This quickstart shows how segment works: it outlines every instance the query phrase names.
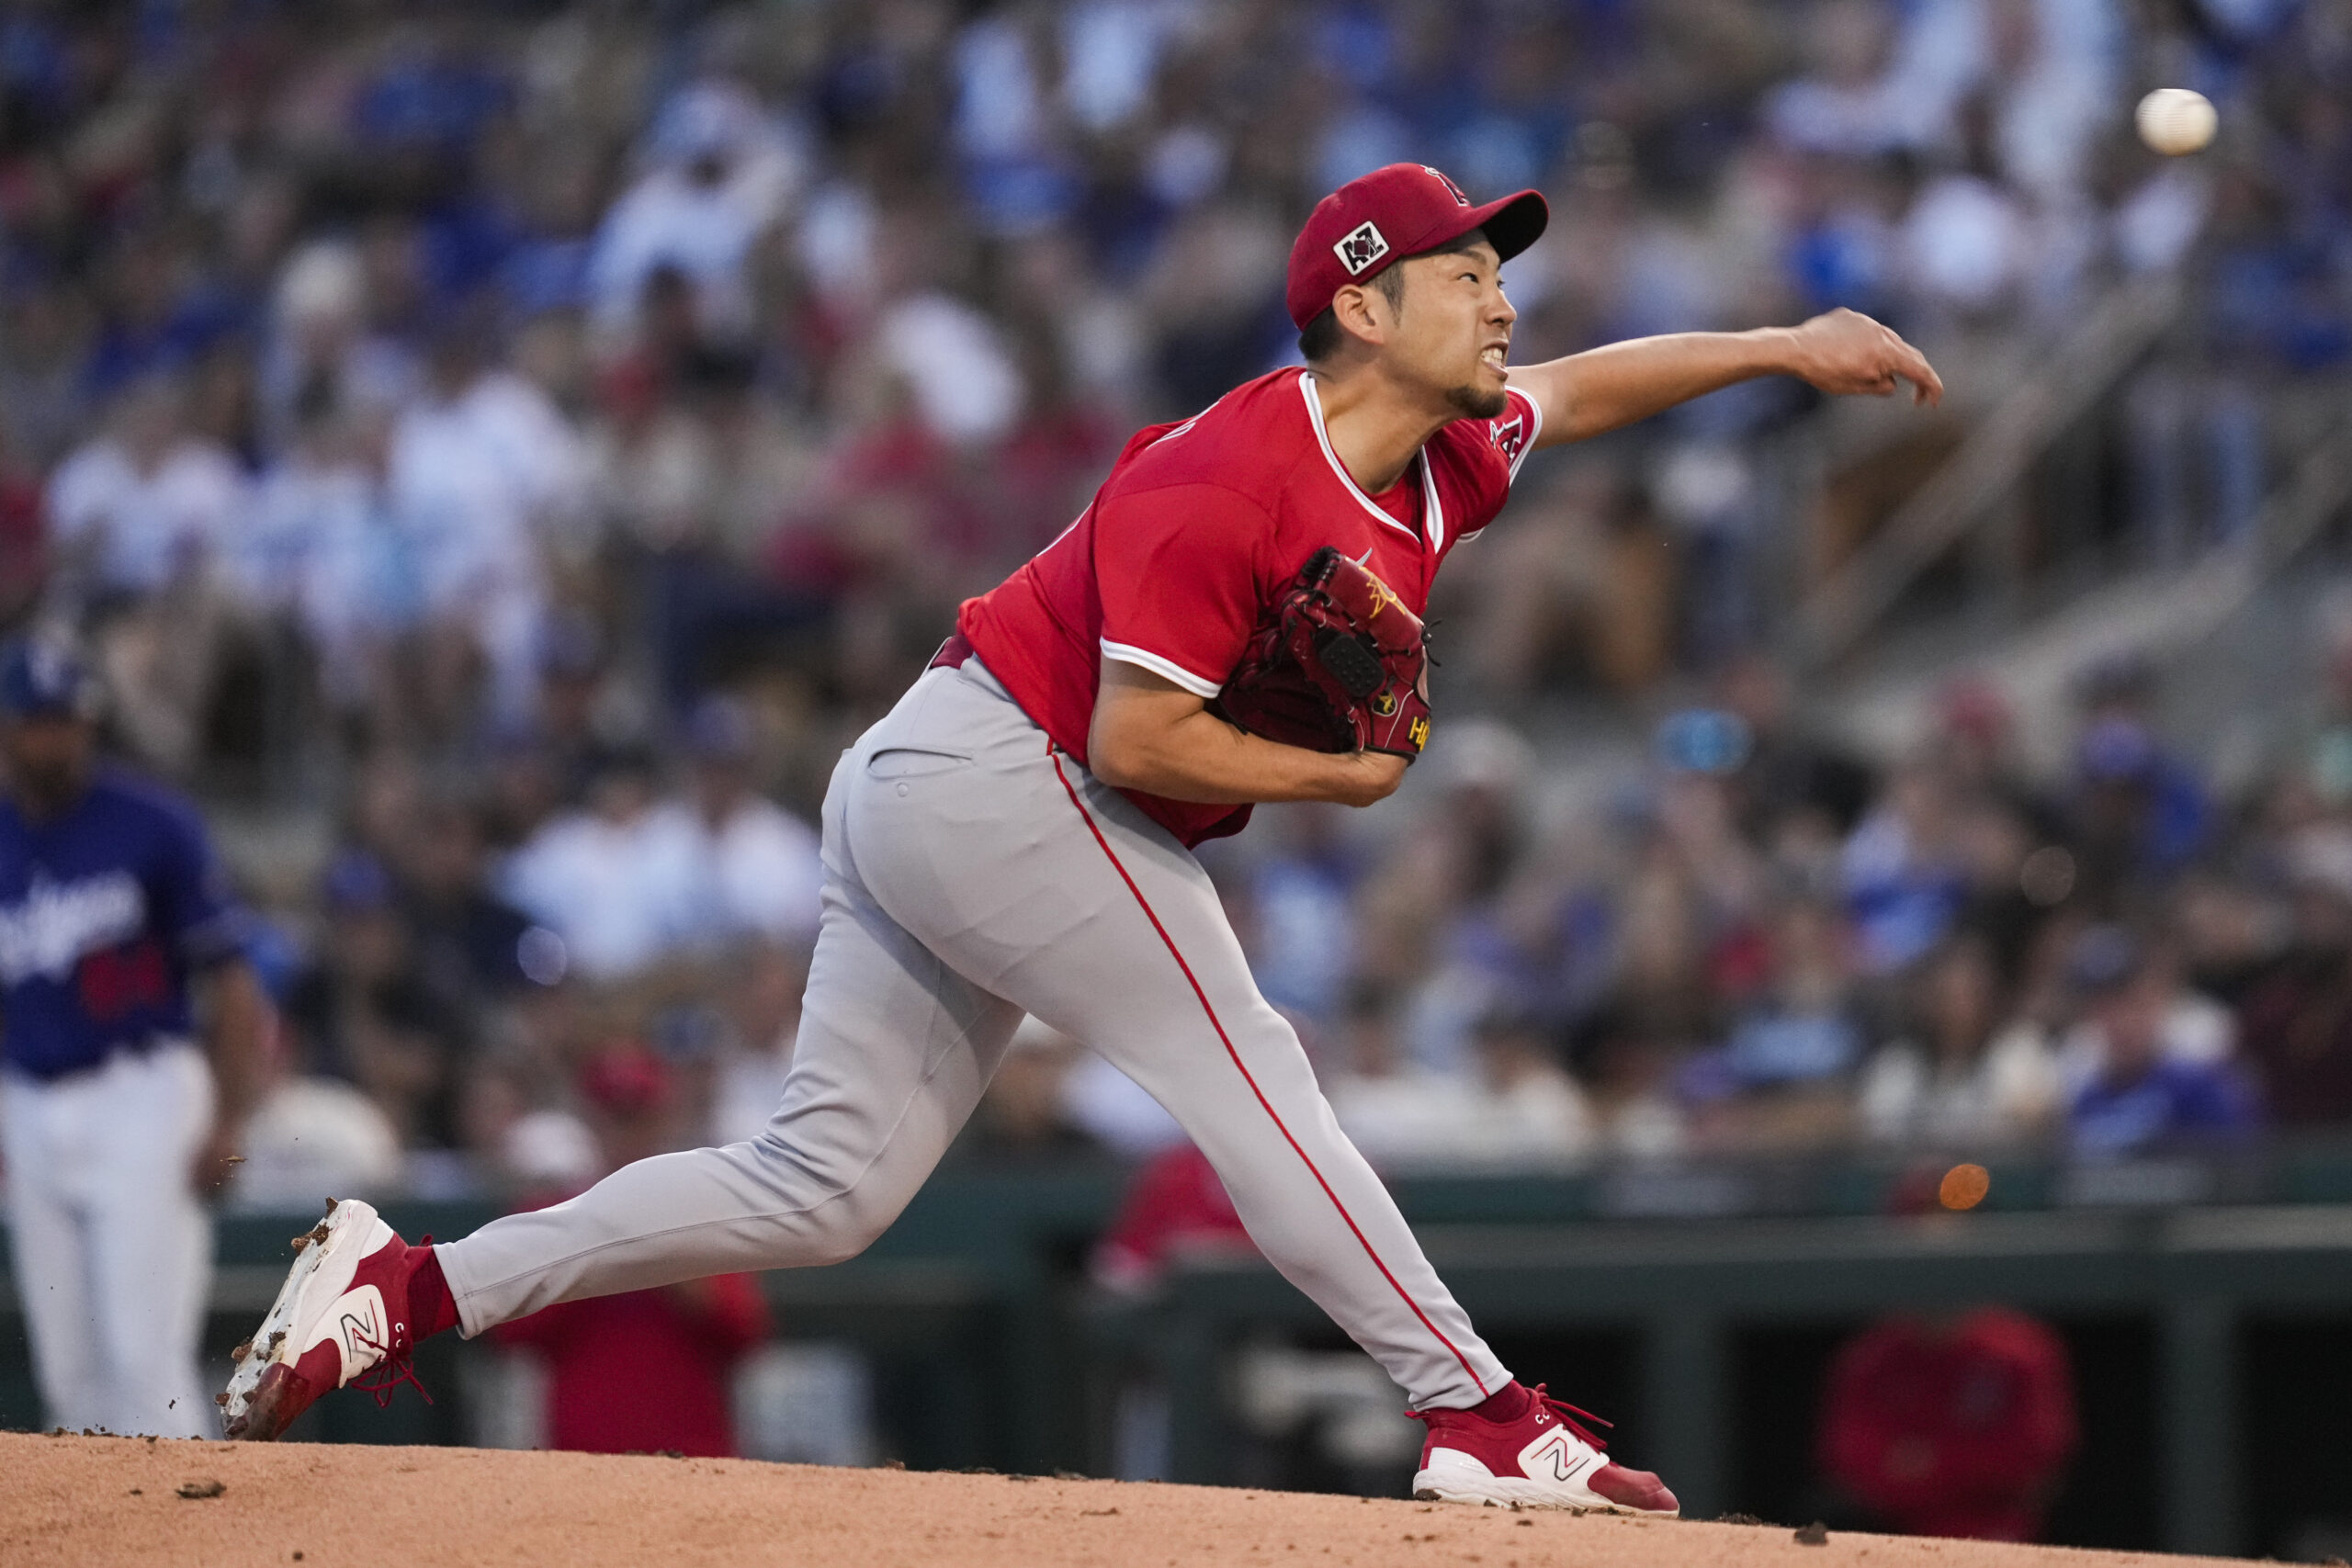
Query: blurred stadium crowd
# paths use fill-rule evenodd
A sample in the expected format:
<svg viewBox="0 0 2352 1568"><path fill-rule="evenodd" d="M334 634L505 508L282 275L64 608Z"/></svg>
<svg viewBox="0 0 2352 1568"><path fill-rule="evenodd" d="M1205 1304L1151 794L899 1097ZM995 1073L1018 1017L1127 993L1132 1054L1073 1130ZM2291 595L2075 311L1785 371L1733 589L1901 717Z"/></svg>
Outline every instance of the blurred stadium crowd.
<svg viewBox="0 0 2352 1568"><path fill-rule="evenodd" d="M1848 303L1940 350L2052 333L2115 276L2188 267L2201 289L2197 342L2136 400L2132 525L2226 535L2263 493L2262 387L2352 356L2352 6L2342 0L1636 0L1261 6L1225 0L575 5L21 0L0 10L0 618L74 629L108 675L121 749L233 813L332 827L236 839L286 1028L243 1197L308 1204L323 1179L442 1195L584 1179L610 1149L749 1136L775 1100L819 905L814 808L834 754L890 701L975 593L1065 525L1134 424L1194 408L1293 354L1281 277L1294 228L1320 192L1382 162L1428 159L1481 196L1534 184L1555 203L1551 234L1510 273L1523 361L1652 331L1759 325ZM2160 732L2148 669L2089 671L2064 769L2027 769L1999 691L1955 684L1918 755L1864 760L1815 728L1763 644L1769 453L1815 400L1780 381L1737 388L1600 448L1532 465L1505 528L1461 562L1441 606L1441 733L1409 801L1367 818L1291 809L1210 856L1270 994L1301 1021L1345 1124L1388 1166L1565 1167L1599 1156L1883 1145L2118 1151L2352 1119L2352 642L2312 663L2308 732L2247 791L2221 792ZM1017 1052L967 1141L973 1158L1164 1147L1174 1130L1077 1043L1038 1034ZM1563 689L1671 717L1647 763L1562 810L1535 737L1490 717ZM2130 100L2159 82L2206 90L2232 130L2199 167L2163 165L2127 139Z"/></svg>

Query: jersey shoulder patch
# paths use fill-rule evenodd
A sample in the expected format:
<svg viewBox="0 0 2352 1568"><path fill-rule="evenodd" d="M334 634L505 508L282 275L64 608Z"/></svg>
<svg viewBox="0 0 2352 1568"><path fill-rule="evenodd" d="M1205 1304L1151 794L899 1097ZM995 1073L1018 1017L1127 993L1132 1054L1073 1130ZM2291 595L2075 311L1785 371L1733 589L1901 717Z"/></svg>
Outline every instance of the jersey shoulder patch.
<svg viewBox="0 0 2352 1568"><path fill-rule="evenodd" d="M1514 470L1528 446L1530 434L1522 406L1513 399L1509 413L1490 423L1488 433L1490 445Z"/></svg>

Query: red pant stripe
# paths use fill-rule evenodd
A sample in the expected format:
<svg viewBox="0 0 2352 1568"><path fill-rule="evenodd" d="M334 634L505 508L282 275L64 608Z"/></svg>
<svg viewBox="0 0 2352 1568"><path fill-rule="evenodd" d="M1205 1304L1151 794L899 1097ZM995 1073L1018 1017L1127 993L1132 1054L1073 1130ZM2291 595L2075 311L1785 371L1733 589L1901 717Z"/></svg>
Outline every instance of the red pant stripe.
<svg viewBox="0 0 2352 1568"><path fill-rule="evenodd" d="M1193 972L1075 790L1063 768L1058 752L1049 745L1049 754L1062 785L1091 833L1187 979L1229 1057L1286 1142L1294 1149L1379 1271L1424 1326L1453 1355L1483 1395L1492 1394L1460 1350L1429 1317L1396 1280L1313 1161L1288 1129L1246 1066Z"/></svg>

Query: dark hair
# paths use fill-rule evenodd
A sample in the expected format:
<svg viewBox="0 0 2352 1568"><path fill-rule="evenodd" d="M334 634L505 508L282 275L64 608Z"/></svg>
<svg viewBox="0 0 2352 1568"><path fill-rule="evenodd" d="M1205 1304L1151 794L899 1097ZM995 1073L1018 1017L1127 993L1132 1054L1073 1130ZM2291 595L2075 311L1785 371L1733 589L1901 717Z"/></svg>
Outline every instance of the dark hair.
<svg viewBox="0 0 2352 1568"><path fill-rule="evenodd" d="M1422 256L1464 254L1480 243L1488 243L1482 228L1474 228L1453 239L1390 263L1368 281L1379 288L1394 314L1401 315L1405 288L1401 263ZM1306 324L1298 340L1299 354L1311 364L1328 357L1340 347L1342 333L1333 310L1329 306Z"/></svg>
<svg viewBox="0 0 2352 1568"><path fill-rule="evenodd" d="M1301 333L1297 341L1298 351L1303 359L1312 364L1329 357L1338 347L1340 333L1334 310L1327 306L1320 313L1311 320Z"/></svg>

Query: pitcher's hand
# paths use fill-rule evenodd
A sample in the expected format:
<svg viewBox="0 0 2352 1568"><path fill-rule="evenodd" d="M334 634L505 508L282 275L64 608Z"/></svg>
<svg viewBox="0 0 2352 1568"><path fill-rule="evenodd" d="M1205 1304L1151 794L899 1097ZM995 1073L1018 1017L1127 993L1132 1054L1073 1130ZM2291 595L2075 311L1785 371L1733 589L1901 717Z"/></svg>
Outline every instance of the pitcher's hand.
<svg viewBox="0 0 2352 1568"><path fill-rule="evenodd" d="M1790 330L1790 371L1823 392L1838 395L1891 395L1904 380L1913 384L1915 405L1939 403L1944 389L1939 378L1922 355L1895 333L1871 318L1840 307Z"/></svg>

